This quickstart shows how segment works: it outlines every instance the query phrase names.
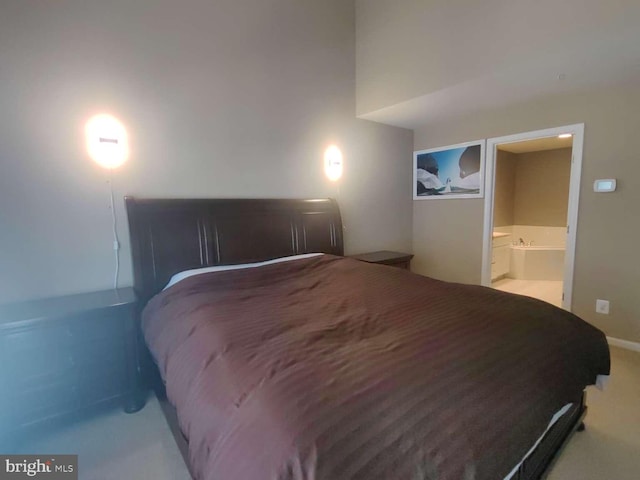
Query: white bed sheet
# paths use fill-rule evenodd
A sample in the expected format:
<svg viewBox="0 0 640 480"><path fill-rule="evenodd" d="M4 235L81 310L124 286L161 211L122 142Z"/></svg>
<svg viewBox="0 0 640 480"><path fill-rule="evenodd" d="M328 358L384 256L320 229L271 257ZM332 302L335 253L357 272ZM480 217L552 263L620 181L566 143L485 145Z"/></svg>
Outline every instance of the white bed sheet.
<svg viewBox="0 0 640 480"><path fill-rule="evenodd" d="M181 281L187 278L198 275L213 272L235 270L249 268L255 268L283 262L292 261L324 255L323 253L312 253L308 254L305 254L283 257L261 262L231 265L223 265L186 270L173 275L168 283L163 290L167 289Z"/></svg>

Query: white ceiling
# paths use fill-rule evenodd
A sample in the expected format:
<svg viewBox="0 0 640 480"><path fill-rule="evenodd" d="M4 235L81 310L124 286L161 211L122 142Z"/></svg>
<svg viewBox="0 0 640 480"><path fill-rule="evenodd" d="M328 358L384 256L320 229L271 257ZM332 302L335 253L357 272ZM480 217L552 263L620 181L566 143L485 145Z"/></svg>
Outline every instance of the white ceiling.
<svg viewBox="0 0 640 480"><path fill-rule="evenodd" d="M448 118L519 103L551 95L565 94L623 83L640 83L640 27L632 32L621 32L614 38L605 40L601 37L596 41L570 45L559 45L557 51L540 53L537 57L525 58L516 65L511 65L487 75L359 116L360 118L411 129L422 127Z"/></svg>

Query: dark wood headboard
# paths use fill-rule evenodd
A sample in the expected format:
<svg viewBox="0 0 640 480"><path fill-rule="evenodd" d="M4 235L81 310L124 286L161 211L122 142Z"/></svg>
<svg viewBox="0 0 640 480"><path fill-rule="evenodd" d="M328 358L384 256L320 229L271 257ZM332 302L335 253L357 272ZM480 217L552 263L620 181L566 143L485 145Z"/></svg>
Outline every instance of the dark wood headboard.
<svg viewBox="0 0 640 480"><path fill-rule="evenodd" d="M285 256L317 252L343 255L342 221L337 203L334 199L141 199L128 196L125 200L129 223L134 279L134 287L144 303L160 291L174 274L187 269L218 265L226 265L262 261Z"/></svg>

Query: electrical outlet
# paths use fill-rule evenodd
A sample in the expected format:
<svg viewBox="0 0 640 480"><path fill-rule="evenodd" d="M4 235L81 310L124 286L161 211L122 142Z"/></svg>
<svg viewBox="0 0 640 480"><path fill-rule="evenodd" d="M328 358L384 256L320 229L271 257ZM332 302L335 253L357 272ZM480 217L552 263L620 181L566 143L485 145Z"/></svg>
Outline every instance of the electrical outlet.
<svg viewBox="0 0 640 480"><path fill-rule="evenodd" d="M608 300L597 299L596 304L596 312L601 314L605 314L607 315L609 314L609 310L610 304Z"/></svg>

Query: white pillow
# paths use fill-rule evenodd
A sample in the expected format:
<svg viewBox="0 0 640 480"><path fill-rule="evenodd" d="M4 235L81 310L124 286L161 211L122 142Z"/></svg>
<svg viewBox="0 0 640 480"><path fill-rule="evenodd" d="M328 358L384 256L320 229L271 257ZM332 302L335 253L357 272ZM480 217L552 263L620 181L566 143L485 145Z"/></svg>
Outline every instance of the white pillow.
<svg viewBox="0 0 640 480"><path fill-rule="evenodd" d="M223 265L186 270L178 273L172 276L168 284L164 288L164 290L189 277L206 273L230 270L235 270L249 268L254 268L278 263L314 257L324 255L323 253L311 253L309 254L304 254L284 257L266 261L246 264L227 265Z"/></svg>

